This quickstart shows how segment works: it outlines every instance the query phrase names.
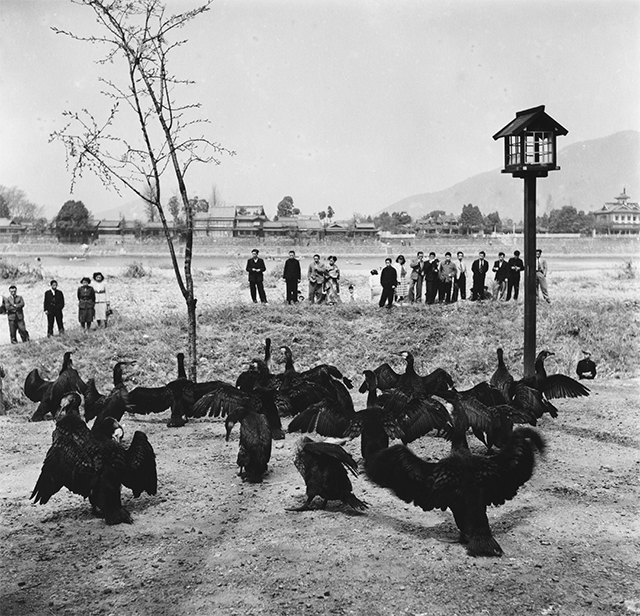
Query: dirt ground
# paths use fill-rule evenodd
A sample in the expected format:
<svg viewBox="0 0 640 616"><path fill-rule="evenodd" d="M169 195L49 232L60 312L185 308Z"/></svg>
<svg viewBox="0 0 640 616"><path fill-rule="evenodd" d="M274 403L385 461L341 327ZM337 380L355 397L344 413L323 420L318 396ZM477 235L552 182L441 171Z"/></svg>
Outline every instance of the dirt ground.
<svg viewBox="0 0 640 616"><path fill-rule="evenodd" d="M267 477L262 485L243 484L236 473L237 427L229 444L224 441L224 426L219 419L194 420L180 430L166 428L166 413L150 417L125 416L124 425L129 439L137 428L145 431L156 450L160 488L157 496L133 499L127 489L124 503L134 516L134 524L109 527L92 515L87 501L63 489L46 506L34 505L28 499L50 442L52 422L33 424L12 416L1 417L2 563L0 612L6 616L57 615L127 615L336 614L425 615L534 614L539 615L640 614L640 430L637 423L639 381L594 381L589 399L559 401L560 417L541 421L540 429L548 441L548 451L531 479L511 502L489 511L493 532L504 551L503 558L471 558L459 543L451 512L426 512L404 503L360 475L353 480L355 494L371 506L365 513L354 513L333 502L326 510L295 513L284 510L303 501L304 485L292 462L295 434L276 444ZM411 446L422 455L441 456L447 451L447 443L427 436ZM346 446L359 459L358 439Z"/></svg>
<svg viewBox="0 0 640 616"><path fill-rule="evenodd" d="M4 616L55 616L310 615L553 615L564 616L640 614L640 429L638 422L640 380L598 379L589 383L593 395L583 400L558 400L559 418L544 418L539 427L549 445L532 478L511 502L488 511L492 529L505 554L502 558L471 558L456 540L458 535L451 512L423 512L369 482L363 474L353 479L354 493L370 505L365 513L355 513L333 502L324 510L296 513L284 510L303 502L305 484L292 463L296 434L276 443L264 484L245 485L237 475L238 427L227 444L221 419L192 420L182 429L166 428L168 412L148 417L124 416L125 439L143 429L157 454L159 485L158 496L133 499L126 489L123 501L134 517L133 525L106 526L103 520L92 516L89 503L63 489L45 507L28 501L51 440L52 422L28 423L25 414L0 417L0 567L0 613ZM410 445L419 455L437 457L447 454L448 444L428 436ZM134 299L128 285L112 285L117 308ZM43 286L21 286L31 305L39 307ZM245 284L223 295L247 302ZM45 331L36 311L26 316L36 332ZM358 438L345 447L359 460ZM203 304L215 302L213 295L201 297ZM65 280L66 289L78 277ZM148 304L157 292L144 297Z"/></svg>

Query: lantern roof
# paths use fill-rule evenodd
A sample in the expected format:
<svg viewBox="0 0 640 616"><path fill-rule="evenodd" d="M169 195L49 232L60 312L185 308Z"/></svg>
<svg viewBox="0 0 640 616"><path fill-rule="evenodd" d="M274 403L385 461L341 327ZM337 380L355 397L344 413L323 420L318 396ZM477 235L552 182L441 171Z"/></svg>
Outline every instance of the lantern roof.
<svg viewBox="0 0 640 616"><path fill-rule="evenodd" d="M565 135L569 132L561 125L547 114L545 112L545 105L539 106L517 112L515 120L513 120L492 137L495 140L512 135L520 135L524 132L531 130L540 131L550 131L558 135Z"/></svg>

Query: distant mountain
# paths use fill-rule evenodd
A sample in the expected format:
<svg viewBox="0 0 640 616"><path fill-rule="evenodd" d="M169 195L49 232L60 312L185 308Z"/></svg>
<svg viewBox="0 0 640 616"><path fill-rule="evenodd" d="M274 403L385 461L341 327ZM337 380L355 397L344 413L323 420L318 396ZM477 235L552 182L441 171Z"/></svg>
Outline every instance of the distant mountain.
<svg viewBox="0 0 640 616"><path fill-rule="evenodd" d="M613 201L624 189L634 202L640 200L640 132L630 130L617 133L607 137L575 143L559 150L557 161L562 170L550 172L548 177L537 180L537 198L539 215L569 204L587 212L599 209L605 202ZM408 197L381 210L391 213L405 211L415 220L437 209L457 215L461 213L462 205L470 203L477 206L484 215L497 211L502 218L512 218L516 223L523 219L523 180L513 178L497 169L468 178L445 190Z"/></svg>
<svg viewBox="0 0 640 616"><path fill-rule="evenodd" d="M92 211L92 213L94 220L119 220L124 217L127 220L134 220L147 221L147 218L145 204L141 199L137 199L102 210L98 211Z"/></svg>

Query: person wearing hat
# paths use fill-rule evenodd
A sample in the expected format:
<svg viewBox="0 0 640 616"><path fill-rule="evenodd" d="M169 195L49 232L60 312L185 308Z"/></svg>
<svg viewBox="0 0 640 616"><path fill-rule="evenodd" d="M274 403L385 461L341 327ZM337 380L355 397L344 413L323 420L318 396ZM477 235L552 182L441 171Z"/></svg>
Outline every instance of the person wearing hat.
<svg viewBox="0 0 640 616"><path fill-rule="evenodd" d="M88 276L81 279L81 285L78 289L77 294L79 310L78 316L82 329L88 331L94 318L95 312L95 292L92 286L90 286L91 280Z"/></svg>
<svg viewBox="0 0 640 616"><path fill-rule="evenodd" d="M264 271L266 271L266 266L263 259L259 257L259 249L252 249L252 257L247 261L246 270L248 273L248 277L250 288L250 292L253 303L257 303L257 295L259 295L261 303L266 304L268 303L265 292L263 280L264 278Z"/></svg>
<svg viewBox="0 0 640 616"><path fill-rule="evenodd" d="M506 300L509 301L513 294L513 299L517 300L519 295L520 275L523 270L524 272L524 264L520 256L520 251L515 249L514 255L508 262L509 271L508 286Z"/></svg>
<svg viewBox="0 0 640 616"><path fill-rule="evenodd" d="M17 294L17 288L14 284L9 287L9 296L3 296L0 305L0 313L7 314L11 344L17 344L17 335L19 332L22 342L28 342L30 339L29 334L26 328L23 310L25 305L24 298Z"/></svg>
<svg viewBox="0 0 640 616"><path fill-rule="evenodd" d="M96 271L93 275L93 281L92 286L95 292L95 317L98 327L104 326L106 328L108 320L108 314L110 309L110 305L107 290L107 286L102 273Z"/></svg>

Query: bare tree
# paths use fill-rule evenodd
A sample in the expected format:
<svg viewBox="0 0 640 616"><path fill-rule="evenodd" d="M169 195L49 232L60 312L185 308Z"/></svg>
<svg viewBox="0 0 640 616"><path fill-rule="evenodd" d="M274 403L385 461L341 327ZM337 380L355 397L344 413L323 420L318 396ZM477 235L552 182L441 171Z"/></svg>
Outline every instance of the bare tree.
<svg viewBox="0 0 640 616"><path fill-rule="evenodd" d="M9 215L5 216L21 222L26 220L31 221L35 220L41 215L42 207L36 205L29 201L25 192L17 187L10 187L0 186L0 212Z"/></svg>
<svg viewBox="0 0 640 616"><path fill-rule="evenodd" d="M61 140L66 147L67 164L72 170L72 191L76 180L86 170L96 174L107 187L119 188L125 186L155 208L162 223L177 282L187 306L188 332L188 368L190 377L196 380L196 308L191 267L193 246L193 209L190 203L185 177L192 163L219 163L218 155L231 152L196 131L205 120L191 117L200 104L178 102L176 96L182 87L193 82L179 78L170 71L167 61L170 53L188 41L174 38L178 31L189 22L209 9L212 0L197 8L183 13L169 16L161 0L70 0L94 11L101 34L85 36L53 28L56 33L66 35L76 40L106 46L106 55L97 64L110 65L123 60L122 82L100 78L104 94L113 102L106 120L98 121L87 109L80 112L65 111L63 115L70 119L67 126L51 135L52 140ZM185 216L185 251L182 271L178 262L171 230L161 203L161 179L166 172L175 182ZM121 113L128 113L136 119L138 128L134 136L116 125Z"/></svg>
<svg viewBox="0 0 640 616"><path fill-rule="evenodd" d="M225 201L221 196L218 187L214 184L212 187L210 202L211 208L222 207L226 205Z"/></svg>

